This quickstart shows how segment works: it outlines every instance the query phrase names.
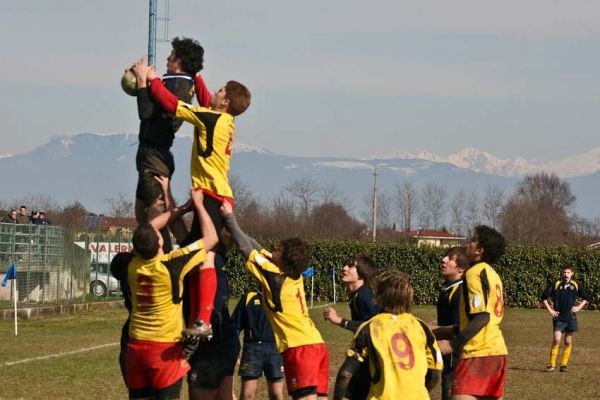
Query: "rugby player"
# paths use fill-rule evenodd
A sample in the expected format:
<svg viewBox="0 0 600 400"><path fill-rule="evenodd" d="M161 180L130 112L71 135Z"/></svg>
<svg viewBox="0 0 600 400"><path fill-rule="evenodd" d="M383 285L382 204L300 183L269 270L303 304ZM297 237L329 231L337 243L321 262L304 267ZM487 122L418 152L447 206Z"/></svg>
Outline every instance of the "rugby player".
<svg viewBox="0 0 600 400"><path fill-rule="evenodd" d="M230 203L224 202L221 208L225 223L234 241L247 261L245 267L261 284L263 295L263 305L274 333L277 350L282 354L288 393L295 399L326 399L328 392L328 380L329 356L327 348L318 330L308 314L308 308L306 304L302 272L307 269L311 255L309 246L304 240L297 238L283 239L271 254L265 250L256 241L245 234L240 228L233 214L233 209Z"/></svg>
<svg viewBox="0 0 600 400"><path fill-rule="evenodd" d="M186 274L206 260L208 250L217 244L217 235L213 225L203 205L203 194L199 191L191 191L192 200L200 219L204 236L196 242L166 254L162 250L162 238L159 231L184 211L184 207L171 209L137 228L132 239L135 254L127 268L128 284L130 289L132 307L129 329L129 342L127 351L125 373L130 399L178 399L180 394L182 379L190 368L182 353L183 349L181 342L183 329L182 308L183 279Z"/></svg>
<svg viewBox="0 0 600 400"><path fill-rule="evenodd" d="M370 286L374 278L376 271L376 266L374 262L370 257L364 256L354 256L347 261L342 269L342 280L345 285L350 296L349 300L349 304L351 312L351 320L347 320L340 317L333 307L327 307L324 312L324 318L334 324L353 332L355 332L361 324L379 313L379 309L374 300L374 295ZM359 369L353 376L349 384L345 398L355 400L366 399L370 389L371 381L368 363L363 363Z"/></svg>
<svg viewBox="0 0 600 400"><path fill-rule="evenodd" d="M368 363L372 382L368 395L369 399L395 400L400 399L429 399L429 393L437 383L442 365L442 357L434 336L426 324L410 313L413 299L413 288L408 276L398 271L386 271L377 278L375 289L375 300L380 308L381 312L360 326L355 335L346 358L337 375L333 399L339 400L345 397L348 384L354 373L359 370L361 364Z"/></svg>
<svg viewBox="0 0 600 400"><path fill-rule="evenodd" d="M564 344L562 357L560 367L560 372L567 372L567 368L572 348L572 341L574 332L578 331L577 313L582 310L589 301L589 297L582 283L572 279L573 273L573 267L569 266L564 266L561 272L561 279L554 282L550 282L540 298L553 319L553 340L550 355L550 361L546 369L547 372L555 371L557 357L561 339L564 332ZM578 297L583 299L576 305Z"/></svg>

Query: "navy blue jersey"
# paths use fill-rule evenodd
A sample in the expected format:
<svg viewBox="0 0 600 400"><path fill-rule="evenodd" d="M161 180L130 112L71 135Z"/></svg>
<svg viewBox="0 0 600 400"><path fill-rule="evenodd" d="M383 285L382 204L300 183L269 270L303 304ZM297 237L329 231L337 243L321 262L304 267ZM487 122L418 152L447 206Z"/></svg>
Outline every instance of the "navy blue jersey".
<svg viewBox="0 0 600 400"><path fill-rule="evenodd" d="M370 319L374 316L380 313L379 307L375 304L373 291L368 286L364 285L350 295L349 302L352 321L342 320L341 326L353 332L355 332L362 323Z"/></svg>
<svg viewBox="0 0 600 400"><path fill-rule="evenodd" d="M380 312L379 307L375 304L373 291L365 285L364 285L352 294L349 300L352 320L357 321L367 321Z"/></svg>
<svg viewBox="0 0 600 400"><path fill-rule="evenodd" d="M459 325L459 308L461 288L463 282L462 278L454 281L447 281L443 283L440 289L437 304L437 324L440 326Z"/></svg>
<svg viewBox="0 0 600 400"><path fill-rule="evenodd" d="M236 306L232 316L233 324L236 329L244 332L244 342L274 342L274 337L273 332L268 320L262 304L262 293L250 291L244 294Z"/></svg>
<svg viewBox="0 0 600 400"><path fill-rule="evenodd" d="M575 305L577 298L581 298L589 302L589 296L582 283L576 281L572 279L566 283L561 280L556 281L548 284L540 299L542 300L551 300L554 310L558 311L559 313L558 319L562 321L570 321L576 318L576 314L571 311L572 307Z"/></svg>

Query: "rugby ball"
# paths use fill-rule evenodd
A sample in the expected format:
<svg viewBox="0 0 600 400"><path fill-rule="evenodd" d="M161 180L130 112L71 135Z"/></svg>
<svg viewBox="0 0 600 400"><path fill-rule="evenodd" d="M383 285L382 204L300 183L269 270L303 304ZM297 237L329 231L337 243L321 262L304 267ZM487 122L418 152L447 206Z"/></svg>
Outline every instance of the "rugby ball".
<svg viewBox="0 0 600 400"><path fill-rule="evenodd" d="M131 69L127 69L124 73L121 79L121 87L125 93L131 96L137 96L137 79L135 74Z"/></svg>

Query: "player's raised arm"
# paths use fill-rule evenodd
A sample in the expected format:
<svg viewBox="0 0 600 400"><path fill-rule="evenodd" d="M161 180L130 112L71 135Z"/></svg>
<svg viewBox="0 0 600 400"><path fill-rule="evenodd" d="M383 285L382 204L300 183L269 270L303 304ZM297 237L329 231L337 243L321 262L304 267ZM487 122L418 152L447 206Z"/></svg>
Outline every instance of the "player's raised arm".
<svg viewBox="0 0 600 400"><path fill-rule="evenodd" d="M159 184L161 188L165 205L165 209L170 209L176 206L176 204L172 196L170 188L170 181L168 177L164 176L157 176L154 177ZM169 228L175 237L178 243L181 243L187 236L189 232L182 217L174 219L169 225ZM184 214L192 210L192 203L190 198L182 207Z"/></svg>
<svg viewBox="0 0 600 400"><path fill-rule="evenodd" d="M185 207L174 207L169 209L163 213L157 216L150 221L149 222L153 228L159 231L163 229L176 219L181 217L187 211Z"/></svg>
<svg viewBox="0 0 600 400"><path fill-rule="evenodd" d="M255 240L242 231L233 213L233 209L230 203L229 204L227 201L223 202L220 210L224 220L225 224L231 235L233 240L237 244L245 259L247 260L252 250L261 250L262 246Z"/></svg>
<svg viewBox="0 0 600 400"><path fill-rule="evenodd" d="M137 100L138 114L140 120L148 119L154 114L155 108L154 103L150 97L147 77L150 67L148 66L146 56L144 56L137 61L131 68L136 76L137 88L137 92L136 96Z"/></svg>
<svg viewBox="0 0 600 400"><path fill-rule="evenodd" d="M201 190L197 190L191 189L191 197L193 204L196 209L200 221L201 231L203 235L202 239L204 243L205 248L207 251L211 249L216 245L218 241L218 237L213 223L210 217L203 204L204 197Z"/></svg>

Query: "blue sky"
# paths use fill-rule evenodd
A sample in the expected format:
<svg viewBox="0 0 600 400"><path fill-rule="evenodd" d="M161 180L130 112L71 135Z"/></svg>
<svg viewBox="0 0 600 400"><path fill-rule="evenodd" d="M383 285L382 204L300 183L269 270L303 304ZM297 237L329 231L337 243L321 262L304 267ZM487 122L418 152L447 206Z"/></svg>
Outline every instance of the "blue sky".
<svg viewBox="0 0 600 400"><path fill-rule="evenodd" d="M204 75L211 89L232 78L246 83L254 95L251 108L237 119L238 140L284 154L361 157L392 152L427 150L445 155L472 146L506 157L517 156L551 160L599 147L600 113L600 2L588 0L574 2L545 0L489 2L475 1L370 1L341 0L315 1L259 0L250 2L171 0L168 37L188 35L199 40L206 49ZM0 21L4 57L0 65L0 104L4 125L0 154L24 152L44 143L53 135L83 132L105 133L136 132L138 124L134 100L120 91L119 80L124 67L146 52L148 0L52 1L21 0L4 3ZM158 70L163 73L170 44L158 45ZM184 127L180 134L189 134L192 128Z"/></svg>

